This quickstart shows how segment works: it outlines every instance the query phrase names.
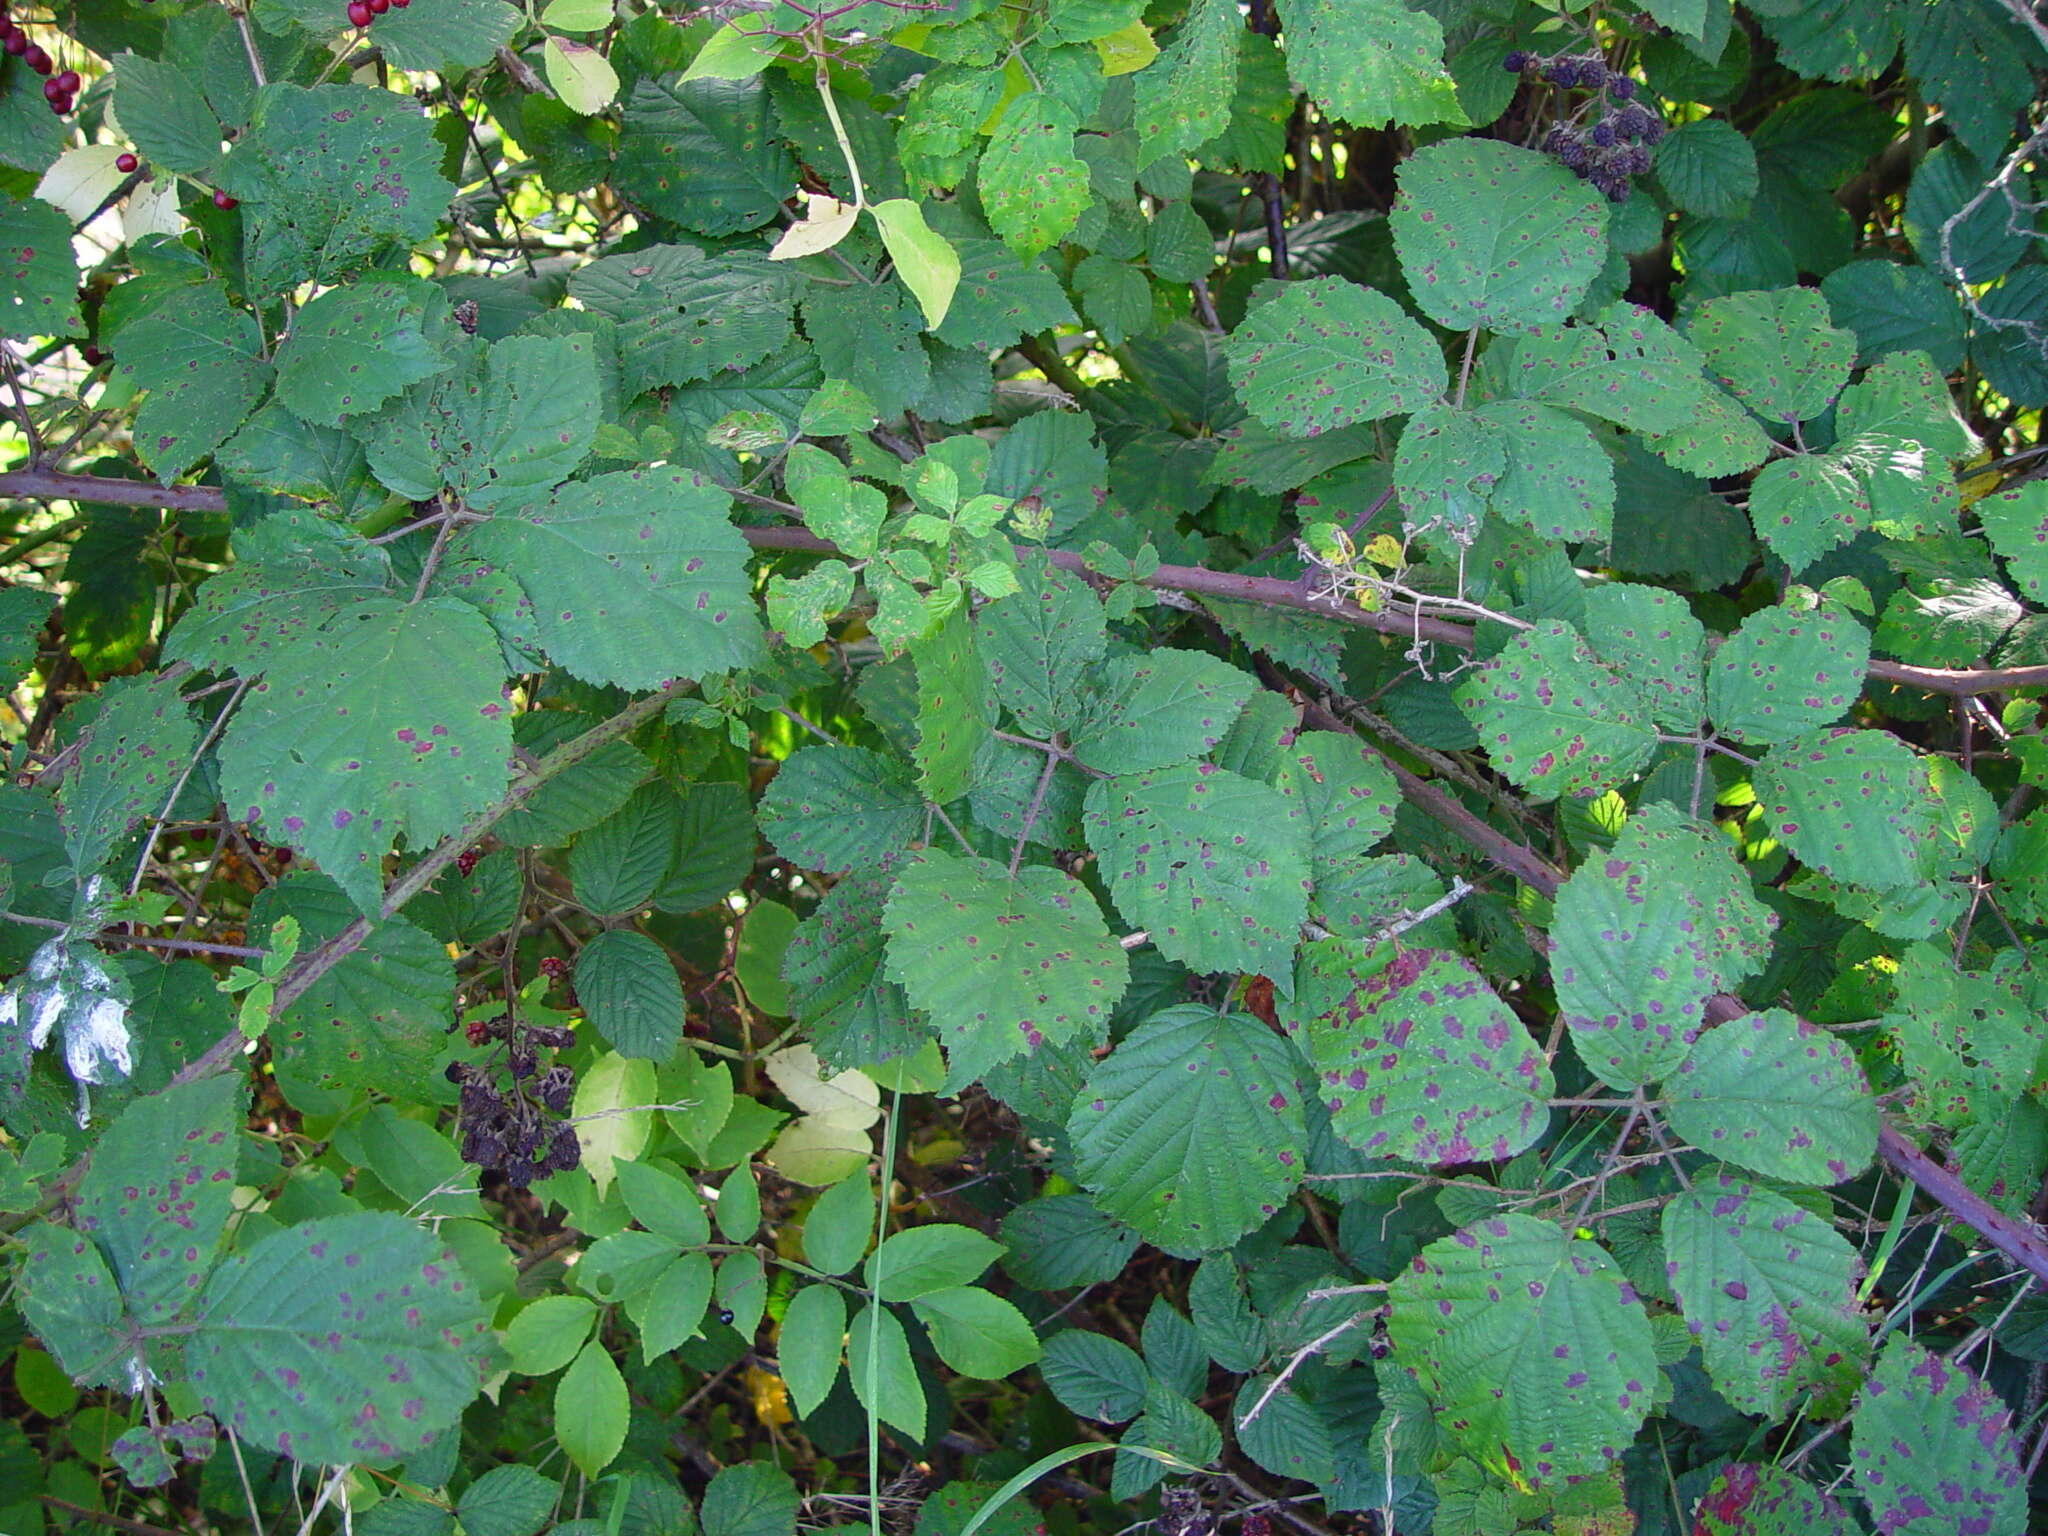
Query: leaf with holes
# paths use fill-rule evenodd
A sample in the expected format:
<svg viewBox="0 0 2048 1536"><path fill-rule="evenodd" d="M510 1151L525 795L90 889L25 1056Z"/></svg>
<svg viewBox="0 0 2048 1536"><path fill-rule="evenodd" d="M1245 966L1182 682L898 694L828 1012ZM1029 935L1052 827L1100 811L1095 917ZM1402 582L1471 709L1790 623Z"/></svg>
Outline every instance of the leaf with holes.
<svg viewBox="0 0 2048 1536"><path fill-rule="evenodd" d="M652 468L617 472L563 486L550 500L502 513L471 534L463 547L510 570L533 601L537 634L548 654L572 674L592 682L634 689L653 688L675 678L704 678L747 667L765 654L764 637L747 574L748 547L730 520L730 501L723 491L687 470Z"/></svg>
<svg viewBox="0 0 2048 1536"><path fill-rule="evenodd" d="M392 1213L368 1212L314 1219L266 1236L224 1260L205 1287L197 1331L186 1345L186 1364L198 1406L252 1446L311 1462L390 1465L420 1451L455 1421L496 1367L490 1320L465 1270L430 1232ZM394 1305L364 1306L364 1296L392 1296Z"/></svg>
<svg viewBox="0 0 2048 1536"><path fill-rule="evenodd" d="M1901 954L1895 978L1896 997L1884 1020L1898 1046L1913 1089L1915 1113L1957 1132L1974 1124L2010 1118L2022 1093L2039 1096L2048 1085L2048 1020L2043 1019L2044 987L2015 951L2005 951L1989 971L1962 971L1942 947L1915 943Z"/></svg>
<svg viewBox="0 0 2048 1536"><path fill-rule="evenodd" d="M902 985L912 1004L932 1016L948 1052L950 1092L982 1076L989 1068L1045 1044L1099 1037L1128 981L1127 955L1110 936L1094 898L1083 885L1055 869L1025 867L1008 876L999 865L927 848L899 877L887 903L888 975Z"/></svg>
<svg viewBox="0 0 2048 1536"><path fill-rule="evenodd" d="M1932 793L1927 767L1906 743L1881 731L1825 730L1773 747L1752 777L1768 830L1802 862L1835 879L1880 891L1918 884L1939 871L1941 805Z"/></svg>
<svg viewBox="0 0 2048 1536"><path fill-rule="evenodd" d="M1403 429L1394 462L1394 486L1408 523L1432 529L1447 540L1468 546L1481 530L1489 504L1508 468L1508 444L1499 424L1478 412L1434 406L1415 414Z"/></svg>
<svg viewBox="0 0 2048 1536"><path fill-rule="evenodd" d="M1263 783L1205 764L1186 764L1151 773L1094 780L1088 791L1083 821L1088 843L1099 859L1116 905L1126 918L1146 929L1159 952L1198 971L1255 971L1284 983L1291 974L1292 955L1306 911L1310 879L1308 833L1302 808Z"/></svg>
<svg viewBox="0 0 2048 1536"><path fill-rule="evenodd" d="M0 194L0 336L19 341L42 337L84 334L84 325L78 305L78 273L72 250L71 220L57 208L34 198L22 203Z"/></svg>
<svg viewBox="0 0 2048 1536"><path fill-rule="evenodd" d="M1671 1284L1715 1386L1738 1410L1776 1420L1808 1393L1818 1398L1818 1413L1838 1412L1869 1361L1869 1327L1855 1294L1864 1267L1857 1253L1825 1218L1723 1167L1695 1175L1693 1185L1664 1208L1661 1228Z"/></svg>
<svg viewBox="0 0 2048 1536"><path fill-rule="evenodd" d="M1623 302L1608 306L1591 322L1545 329L1515 341L1507 350L1506 382L1514 396L1588 414L1643 432L1662 433L1685 428L1693 419L1695 403L1707 393L1700 351L1651 312Z"/></svg>
<svg viewBox="0 0 2048 1536"><path fill-rule="evenodd" d="M1292 1056L1272 1031L1250 1014L1219 1014L1201 1005L1181 1005L1156 1014L1137 1027L1092 1073L1076 1098L1069 1123L1079 1180L1093 1191L1096 1205L1166 1251L1184 1256L1226 1248L1265 1222L1288 1200L1306 1170L1305 1127Z"/></svg>
<svg viewBox="0 0 2048 1536"><path fill-rule="evenodd" d="M1140 655L1116 657L1099 669L1096 692L1085 721L1072 731L1072 750L1081 763L1101 773L1130 774L1168 767L1214 750L1226 735L1258 685L1247 673L1203 652L1160 648Z"/></svg>
<svg viewBox="0 0 2048 1536"><path fill-rule="evenodd" d="M1735 293L1706 301L1694 313L1686 335L1701 351L1708 373L1766 422L1784 424L1812 420L1823 413L1847 383L1858 351L1854 334L1831 326L1827 302L1816 289L1795 288Z"/></svg>
<svg viewBox="0 0 2048 1536"><path fill-rule="evenodd" d="M860 866L884 864L922 834L926 813L924 803L900 762L859 747L815 746L798 749L784 761L760 803L761 830L771 846L803 868L837 874Z"/></svg>
<svg viewBox="0 0 2048 1536"><path fill-rule="evenodd" d="M473 339L450 342L454 367L419 384L354 425L378 479L402 495L427 500L446 488L471 509L490 510L520 506L568 477L589 453L600 413L595 343L587 334L556 337L511 337L490 345Z"/></svg>
<svg viewBox="0 0 2048 1536"><path fill-rule="evenodd" d="M79 743L77 760L58 786L57 806L73 868L84 876L100 867L120 841L146 819L170 813L172 792L183 782L192 764L200 730L181 697L178 678L161 675L113 680L99 694L100 707Z"/></svg>
<svg viewBox="0 0 2048 1536"><path fill-rule="evenodd" d="M1550 619L1520 633L1496 657L1458 684L1453 695L1496 765L1536 800L1598 793L1625 780L1648 761L1658 743L1643 696L1613 668L1600 662L1569 623Z"/></svg>
<svg viewBox="0 0 2048 1536"><path fill-rule="evenodd" d="M1327 431L1419 411L1448 389L1448 374L1440 350L1427 332L1384 293L1332 276L1291 283L1273 299L1254 307L1223 345L1231 383L1251 413L1270 428L1296 438L1315 437Z"/></svg>
<svg viewBox="0 0 2048 1536"><path fill-rule="evenodd" d="M1335 938L1303 950L1294 998L1282 1007L1282 1020L1319 1076L1319 1089L1338 1137L1367 1154L1429 1165L1506 1160L1531 1146L1547 1130L1554 1081L1543 1051L1472 963L1454 952L1377 946L1371 950Z"/></svg>
<svg viewBox="0 0 2048 1536"><path fill-rule="evenodd" d="M1746 1014L1703 1033L1678 1071L1664 1082L1668 1116L1674 1131L1698 1148L1768 1177L1806 1183L1835 1184L1867 1168L1876 1148L1878 1109L1862 1069L1846 1046L1823 1029L1781 1009Z"/></svg>
<svg viewBox="0 0 2048 1536"><path fill-rule="evenodd" d="M2010 1408L1998 1393L1968 1369L1900 1335L1886 1345L1852 1412L1849 1449L1852 1474L1880 1528L1891 1536L1927 1536L1965 1530L2015 1534L2026 1528L2028 1495Z"/></svg>
<svg viewBox="0 0 2048 1536"><path fill-rule="evenodd" d="M1524 1486L1542 1487L1600 1471L1620 1458L1649 1410L1658 1375L1649 1319L1615 1264L1597 1243L1568 1235L1553 1223L1521 1214L1484 1220L1429 1245L1390 1286L1388 1328L1397 1359L1438 1411L1438 1428L1451 1447Z"/></svg>
<svg viewBox="0 0 2048 1536"><path fill-rule="evenodd" d="M1870 653L1870 632L1844 608L1830 600L1802 612L1782 606L1752 612L1716 652L1708 675L1708 712L1720 734L1742 741L1776 745L1839 719L1860 696Z"/></svg>
<svg viewBox="0 0 2048 1536"><path fill-rule="evenodd" d="M1400 168L1398 197L1388 218L1411 295L1427 317L1455 331L1479 327L1500 332L1532 332L1568 319L1607 259L1607 205L1600 195L1547 155L1497 140L1453 137L1416 152Z"/></svg>

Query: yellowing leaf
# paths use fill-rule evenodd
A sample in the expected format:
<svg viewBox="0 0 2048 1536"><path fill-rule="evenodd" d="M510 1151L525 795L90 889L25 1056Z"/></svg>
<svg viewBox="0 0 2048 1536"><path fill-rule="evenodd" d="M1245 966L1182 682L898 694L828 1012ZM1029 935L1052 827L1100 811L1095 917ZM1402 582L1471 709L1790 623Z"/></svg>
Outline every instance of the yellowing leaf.
<svg viewBox="0 0 2048 1536"><path fill-rule="evenodd" d="M906 199L892 199L869 207L901 279L919 303L929 329L936 329L944 320L960 278L960 256L950 242L928 226L918 205Z"/></svg>
<svg viewBox="0 0 2048 1536"><path fill-rule="evenodd" d="M864 1131L880 1118L879 1089L864 1073L851 1069L826 1078L814 1049L806 1043L774 1052L765 1059L766 1070L780 1092L805 1113L852 1130Z"/></svg>
<svg viewBox="0 0 2048 1536"><path fill-rule="evenodd" d="M1106 36L1095 39L1093 44L1101 60L1105 77L1133 73L1143 69L1157 57L1160 51L1150 32L1140 20L1134 19L1126 26Z"/></svg>
<svg viewBox="0 0 2048 1536"><path fill-rule="evenodd" d="M576 1089L572 1107L584 1170L590 1175L600 1198L608 1191L617 1161L633 1161L648 1142L653 1116L647 1107L656 1101L655 1064L645 1059L629 1059L611 1050L586 1071Z"/></svg>
<svg viewBox="0 0 2048 1536"><path fill-rule="evenodd" d="M178 181L174 176L163 176L144 183L133 192L122 207L121 217L123 240L131 245L151 234L161 234L175 238L183 232L185 225L179 206Z"/></svg>
<svg viewBox="0 0 2048 1536"><path fill-rule="evenodd" d="M826 1117L806 1115L786 1126L761 1158L794 1182L816 1187L836 1184L867 1163L871 1150L868 1131L836 1124Z"/></svg>
<svg viewBox="0 0 2048 1536"><path fill-rule="evenodd" d="M586 45L556 36L549 36L544 43L544 66L548 81L565 104L580 114L591 115L600 112L615 99L619 85L617 74L602 53Z"/></svg>
<svg viewBox="0 0 2048 1536"><path fill-rule="evenodd" d="M786 230L769 254L769 260L788 260L820 254L837 245L853 228L860 210L857 204L844 203L826 194L806 193L808 211L806 217Z"/></svg>
<svg viewBox="0 0 2048 1536"><path fill-rule="evenodd" d="M749 1365L743 1373L743 1380L749 1395L755 1417L763 1425L780 1427L793 1421L787 1386L780 1375L755 1365Z"/></svg>
<svg viewBox="0 0 2048 1536"><path fill-rule="evenodd" d="M125 177L115 163L122 150L116 145L90 145L65 151L43 176L36 188L36 196L60 209L76 223L85 220L119 186Z"/></svg>
<svg viewBox="0 0 2048 1536"><path fill-rule="evenodd" d="M682 84L701 78L747 79L761 72L781 49L784 39L769 32L743 30L735 23L728 23L712 35L682 75Z"/></svg>

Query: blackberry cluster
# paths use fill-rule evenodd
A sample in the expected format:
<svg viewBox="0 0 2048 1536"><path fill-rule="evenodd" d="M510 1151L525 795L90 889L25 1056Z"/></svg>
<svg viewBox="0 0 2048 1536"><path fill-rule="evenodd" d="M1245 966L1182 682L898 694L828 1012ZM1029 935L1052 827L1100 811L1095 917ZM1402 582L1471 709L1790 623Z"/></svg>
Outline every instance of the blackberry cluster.
<svg viewBox="0 0 2048 1536"><path fill-rule="evenodd" d="M1545 56L1517 50L1506 55L1502 66L1513 73L1536 77L1553 86L1592 93L1568 121L1550 129L1540 147L1615 203L1629 196L1630 177L1649 171L1652 162L1651 147L1664 137L1665 125L1660 115L1635 101L1636 85L1632 79L1608 68L1599 57Z"/></svg>
<svg viewBox="0 0 2048 1536"><path fill-rule="evenodd" d="M4 0L0 0L0 49L19 60L36 74L45 77L42 93L52 112L61 117L71 114L82 85L81 76L73 69L56 70L55 62L45 49L30 40L25 30L9 15Z"/></svg>
<svg viewBox="0 0 2048 1536"><path fill-rule="evenodd" d="M569 1029L539 1026L518 1027L507 1014L468 1025L465 1032L472 1045L505 1040L509 1084L500 1088L494 1068L485 1064L450 1062L445 1074L459 1088L458 1118L461 1158L480 1169L499 1171L512 1187L524 1189L537 1179L578 1166L581 1151L573 1125L558 1118L570 1110L575 1078L568 1067L558 1064L540 1069L538 1048L566 1048L574 1039Z"/></svg>

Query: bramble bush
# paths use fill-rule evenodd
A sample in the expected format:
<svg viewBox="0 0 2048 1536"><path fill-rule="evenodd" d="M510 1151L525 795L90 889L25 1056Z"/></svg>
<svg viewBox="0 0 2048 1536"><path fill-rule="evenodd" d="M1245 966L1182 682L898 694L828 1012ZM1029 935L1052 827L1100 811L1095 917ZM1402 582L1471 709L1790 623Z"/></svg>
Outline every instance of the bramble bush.
<svg viewBox="0 0 2048 1536"><path fill-rule="evenodd" d="M2048 1490L2048 981L2031 956L2048 929L2048 256L2042 226L2048 23L2022 0L892 0L660 10L640 0L19 1L0 27L0 747L0 1375L0 1531L780 1536L838 1524L912 1536L1611 1533L2021 1533Z"/></svg>

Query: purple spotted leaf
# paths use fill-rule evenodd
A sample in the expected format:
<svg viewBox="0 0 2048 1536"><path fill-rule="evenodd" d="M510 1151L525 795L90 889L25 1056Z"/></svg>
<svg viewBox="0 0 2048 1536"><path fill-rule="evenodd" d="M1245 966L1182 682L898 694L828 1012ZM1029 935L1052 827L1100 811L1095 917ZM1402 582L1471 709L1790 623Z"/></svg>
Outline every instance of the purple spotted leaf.
<svg viewBox="0 0 2048 1536"><path fill-rule="evenodd" d="M1516 340L1506 352L1505 383L1516 397L1590 414L1642 432L1661 433L1682 429L1692 423L1694 403L1707 391L1700 352L1653 313L1623 302L1603 309L1592 323L1549 328L1533 336Z"/></svg>
<svg viewBox="0 0 2048 1536"><path fill-rule="evenodd" d="M111 680L99 695L100 707L79 744L78 760L59 785L57 805L72 865L82 876L99 868L120 841L147 819L169 812L171 797L189 769L200 731L180 695L180 678L162 675Z"/></svg>
<svg viewBox="0 0 2048 1536"><path fill-rule="evenodd" d="M1747 290L1708 300L1694 312L1686 336L1702 352L1708 374L1763 420L1782 425L1820 417L1848 382L1858 349L1854 333L1831 326L1827 302L1817 289Z"/></svg>
<svg viewBox="0 0 2048 1536"><path fill-rule="evenodd" d="M1466 546L1476 538L1508 465L1508 440L1501 423L1479 412L1440 406L1416 413L1403 429L1394 463L1394 485L1405 519L1418 527L1430 527L1439 537Z"/></svg>
<svg viewBox="0 0 2048 1536"><path fill-rule="evenodd" d="M975 785L977 760L991 742L989 732L995 713L987 693L984 667L977 653L977 632L964 607L957 608L909 647L914 664L918 699L917 738L913 748L921 792L932 804L949 804Z"/></svg>
<svg viewBox="0 0 2048 1536"><path fill-rule="evenodd" d="M1664 1085L1671 1128L1695 1147L1767 1177L1814 1184L1836 1184L1863 1171L1875 1153L1879 1115L1868 1081L1850 1049L1827 1031L1784 1010L1753 1012L1718 1025L1702 1034L1679 1069Z"/></svg>
<svg viewBox="0 0 2048 1536"><path fill-rule="evenodd" d="M1988 971L1962 971L1954 961L1947 945L1923 944L1909 946L1900 957L1895 977L1895 1000L1884 1020L1899 1048L1913 1091L1914 1116L1959 1132L1978 1122L2005 1122L2015 1115L2014 1100L2027 1093L2040 1098L2048 1089L2048 987L2017 950L2004 950Z"/></svg>
<svg viewBox="0 0 2048 1536"><path fill-rule="evenodd" d="M1549 619L1517 635L1499 654L1456 686L1454 697L1497 766L1534 799L1547 800L1566 794L1589 797L1624 781L1649 760L1658 742L1642 692L1616 668L1600 662L1569 623Z"/></svg>
<svg viewBox="0 0 2048 1536"><path fill-rule="evenodd" d="M209 1418L171 1420L159 1426L140 1424L118 1436L109 1450L133 1488L157 1488L168 1482L176 1470L173 1459L203 1462L211 1456L218 1439L217 1428Z"/></svg>
<svg viewBox="0 0 2048 1536"><path fill-rule="evenodd" d="M1769 935L1777 920L1756 897L1725 840L1668 806L1651 805L1630 818L1608 851L1595 850L1558 892L1551 931L1553 979L1560 1010L1586 1066L1604 1082L1626 1091L1664 1077L1683 1060L1702 1023L1704 1003L1712 993L1729 988L1759 969L1769 952Z"/></svg>
<svg viewBox="0 0 2048 1536"><path fill-rule="evenodd" d="M1707 633L1681 594L1636 583L1610 582L1586 589L1587 638L1602 660L1627 668L1640 690L1652 720L1666 730L1687 733L1698 731L1705 708L1703 677Z"/></svg>
<svg viewBox="0 0 2048 1536"><path fill-rule="evenodd" d="M1306 814L1313 865L1319 882L1324 874L1347 866L1364 856L1392 831L1400 795L1395 779L1381 756L1352 735L1327 731L1302 732L1283 751L1275 782L1281 793L1298 802Z"/></svg>
<svg viewBox="0 0 2048 1536"><path fill-rule="evenodd" d="M1658 1369L1649 1319L1615 1263L1596 1242L1570 1236L1551 1222L1515 1213L1480 1221L1428 1246L1390 1286L1388 1326L1395 1362L1412 1377L1435 1409L1439 1436L1494 1474L1524 1486L1541 1487L1601 1471L1622 1456L1651 1407Z"/></svg>
<svg viewBox="0 0 2048 1536"><path fill-rule="evenodd" d="M1732 1462L1721 1467L1702 1496L1694 1514L1693 1536L1850 1536L1858 1529L1833 1497L1780 1467L1750 1462Z"/></svg>
<svg viewBox="0 0 2048 1536"><path fill-rule="evenodd" d="M1093 895L1078 881L1056 869L1026 866L1010 876L1001 865L927 848L901 873L888 899L883 920L888 941L887 976L902 986L912 1005L932 1015L949 1058L948 1092L954 1092L1012 1057L1081 1037L1099 1038L1129 979L1127 955L1110 935Z"/></svg>
<svg viewBox="0 0 2048 1536"><path fill-rule="evenodd" d="M1217 748L1258 686L1250 674L1205 653L1162 648L1140 655L1115 658L1100 668L1097 693L1072 737L1073 754L1088 768L1111 774L1142 773L1186 762Z"/></svg>
<svg viewBox="0 0 2048 1536"><path fill-rule="evenodd" d="M1511 522L1547 539L1605 544L1611 535L1616 499L1614 465L1585 422L1544 405L1501 400L1480 406L1474 414L1497 428L1506 451L1505 468L1494 489L1491 508Z"/></svg>
<svg viewBox="0 0 2048 1536"><path fill-rule="evenodd" d="M116 1282L101 1251L80 1231L39 1220L19 1234L22 1248L17 1291L22 1316L29 1330L43 1343L66 1374L81 1385L133 1387L143 1378L144 1367Z"/></svg>
<svg viewBox="0 0 2048 1536"><path fill-rule="evenodd" d="M145 1327L168 1323L189 1307L212 1266L217 1243L228 1216L245 1086L232 1075L217 1075L133 1100L101 1139L80 1189L76 1226L100 1247L113 1269L128 1315Z"/></svg>
<svg viewBox="0 0 2048 1536"><path fill-rule="evenodd" d="M290 643L312 632L346 606L388 590L392 572L386 551L311 509L284 508L234 533L235 566L206 582L169 636L164 652L166 662L188 662L198 669L254 672L270 664Z"/></svg>
<svg viewBox="0 0 2048 1536"><path fill-rule="evenodd" d="M804 1026L821 1060L834 1069L849 1069L907 1056L920 1048L933 1033L916 1016L902 987L885 975L886 938L881 921L890 881L869 875L850 875L836 882L824 900L800 923L785 952L782 975L788 984L791 1015Z"/></svg>
<svg viewBox="0 0 2048 1536"><path fill-rule="evenodd" d="M1708 711L1719 734L1760 745L1780 743L1839 719L1860 696L1870 653L1870 632L1838 603L1824 601L1802 612L1781 605L1752 612L1714 654L1708 677Z"/></svg>
<svg viewBox="0 0 2048 1536"><path fill-rule="evenodd" d="M1601 196L1546 154L1492 139L1455 137L1414 153L1398 172L1399 194L1389 220L1409 292L1427 317L1461 332L1476 326L1499 332L1534 332L1569 319L1606 261L1608 212Z"/></svg>
<svg viewBox="0 0 2048 1536"><path fill-rule="evenodd" d="M1084 676L1106 653L1107 637L1103 605L1080 577L1037 559L1023 560L1018 567L1019 592L984 605L976 616L976 643L994 699L1014 715L1021 731L1040 734L1072 726L1078 713ZM1026 421L1065 419L1046 413Z"/></svg>
<svg viewBox="0 0 2048 1536"><path fill-rule="evenodd" d="M1736 1409L1775 1420L1811 1393L1814 1413L1824 1417L1840 1412L1869 1362L1869 1325L1854 1293L1863 1268L1858 1254L1824 1217L1726 1167L1695 1174L1692 1188L1671 1201L1662 1213L1662 1233L1670 1283L1716 1387Z"/></svg>
<svg viewBox="0 0 2048 1536"><path fill-rule="evenodd" d="M1429 1165L1503 1161L1527 1149L1547 1131L1554 1079L1542 1049L1473 964L1455 952L1417 948L1400 951L1331 939L1307 947L1299 967L1295 995L1282 1009L1282 1019L1318 1075L1315 1082L1339 1138L1368 1155Z"/></svg>
<svg viewBox="0 0 2048 1536"><path fill-rule="evenodd" d="M123 383L148 392L132 428L137 455L168 485L216 449L241 426L262 399L273 377L256 317L230 305L222 285L208 283L171 291L121 329L120 363L115 371Z"/></svg>
<svg viewBox="0 0 2048 1536"><path fill-rule="evenodd" d="M446 371L464 351L445 290L429 283L408 279L378 278L329 289L300 310L278 352L278 399L304 422L331 428L372 411L412 385Z"/></svg>
<svg viewBox="0 0 2048 1536"><path fill-rule="evenodd" d="M1258 972L1283 983L1288 980L1311 885L1308 831L1301 806L1264 783L1206 764L1185 764L1155 772L1094 780L1087 794L1083 826L1118 909L1130 923L1147 931L1158 952L1197 971Z"/></svg>
<svg viewBox="0 0 2048 1536"><path fill-rule="evenodd" d="M1885 732L1825 729L1772 748L1752 777L1767 830L1803 863L1836 880L1880 891L1918 885L1943 872L1942 804L1933 793L1928 769L1909 744Z"/></svg>
<svg viewBox="0 0 2048 1536"><path fill-rule="evenodd" d="M880 866L894 858L918 836L926 818L925 804L899 761L859 747L813 746L794 751L783 763L760 802L759 814L763 835L778 852L802 868L838 873L860 866Z"/></svg>
<svg viewBox="0 0 2048 1536"><path fill-rule="evenodd" d="M2020 593L2037 603L2048 602L2048 480L2035 479L1981 498L1973 507L1995 551L2004 560Z"/></svg>
<svg viewBox="0 0 2048 1536"><path fill-rule="evenodd" d="M1386 295L1335 276L1290 283L1276 298L1254 308L1224 344L1231 382L1252 415L1267 426L1290 437L1311 438L1331 430L1416 411L1434 402L1449 386L1442 354L1428 332Z"/></svg>
<svg viewBox="0 0 2048 1536"><path fill-rule="evenodd" d="M1069 1124L1079 1180L1093 1192L1096 1205L1169 1253L1187 1256L1224 1249L1271 1218L1298 1186L1306 1167L1306 1131L1293 1057L1282 1040L1252 1014L1218 1014L1201 1004L1172 1007L1147 1019L1094 1069L1076 1097Z"/></svg>
<svg viewBox="0 0 2048 1536"><path fill-rule="evenodd" d="M653 687L676 677L701 678L748 666L766 654L763 631L746 573L747 547L730 520L730 501L723 491L687 470L667 468L616 472L564 486L551 499L502 513L473 533L464 548L510 571L531 599L538 642L554 661L586 681L636 689Z"/></svg>
<svg viewBox="0 0 2048 1536"><path fill-rule="evenodd" d="M489 1317L480 1294L454 1255L428 1230L393 1213L363 1212L311 1220L267 1236L222 1262L205 1288L198 1329L186 1344L186 1369L198 1407L253 1447L301 1461L389 1465L419 1451L456 1420L498 1362Z"/></svg>
<svg viewBox="0 0 2048 1536"><path fill-rule="evenodd" d="M2028 1528L2026 1482L2006 1400L1969 1370L1900 1335L1887 1344L1850 1417L1851 1472L1881 1536L1951 1536L1959 1531L1991 1536L2017 1536Z"/></svg>

